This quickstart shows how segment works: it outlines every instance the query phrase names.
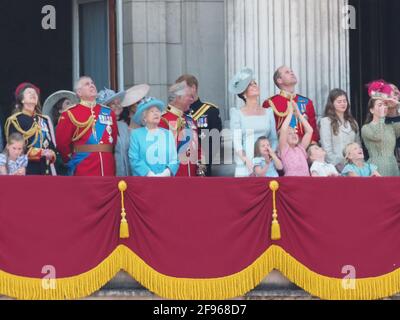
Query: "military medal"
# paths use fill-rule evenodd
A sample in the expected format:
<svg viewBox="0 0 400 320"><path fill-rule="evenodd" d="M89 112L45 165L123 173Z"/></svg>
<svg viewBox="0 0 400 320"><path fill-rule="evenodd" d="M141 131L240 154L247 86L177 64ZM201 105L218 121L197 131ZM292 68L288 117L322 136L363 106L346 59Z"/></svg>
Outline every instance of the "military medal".
<svg viewBox="0 0 400 320"><path fill-rule="evenodd" d="M204 127L207 128L208 126L208 119L206 116L204 119Z"/></svg>
<svg viewBox="0 0 400 320"><path fill-rule="evenodd" d="M112 144L114 140L113 141L112 132L112 127L109 125L107 125L106 130L109 135L109 142Z"/></svg>

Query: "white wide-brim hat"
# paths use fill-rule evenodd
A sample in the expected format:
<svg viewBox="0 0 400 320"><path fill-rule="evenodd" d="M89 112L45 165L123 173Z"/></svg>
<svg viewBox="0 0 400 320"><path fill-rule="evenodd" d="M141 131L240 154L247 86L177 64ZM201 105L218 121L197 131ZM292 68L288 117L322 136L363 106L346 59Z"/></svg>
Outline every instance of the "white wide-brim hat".
<svg viewBox="0 0 400 320"><path fill-rule="evenodd" d="M80 100L76 94L74 92L66 90L61 90L56 92L55 92L48 97L45 101L43 105L42 112L45 115L51 116L52 111L57 102L65 98L70 100L72 104L73 105L78 104Z"/></svg>
<svg viewBox="0 0 400 320"><path fill-rule="evenodd" d="M150 86L146 84L141 84L132 87L126 90L125 93L124 97L121 102L121 106L124 107L128 107L133 105L137 103L143 99L145 97L146 97L150 90Z"/></svg>

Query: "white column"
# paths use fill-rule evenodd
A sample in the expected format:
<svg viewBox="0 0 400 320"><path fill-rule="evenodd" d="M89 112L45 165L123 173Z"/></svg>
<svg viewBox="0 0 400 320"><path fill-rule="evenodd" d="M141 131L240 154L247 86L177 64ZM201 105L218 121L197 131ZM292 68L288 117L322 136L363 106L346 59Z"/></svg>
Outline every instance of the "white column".
<svg viewBox="0 0 400 320"><path fill-rule="evenodd" d="M298 93L305 95L313 100L319 117L323 114L327 97L330 90L337 87L349 91L349 31L342 28L341 23L343 17L342 10L343 6L347 4L347 0L230 0L225 2L227 33L227 82L243 65L253 68L261 87L261 101L277 93L278 89L273 85L273 74L276 68L283 64L291 66L299 78ZM227 92L227 99L229 107L240 106L240 101Z"/></svg>

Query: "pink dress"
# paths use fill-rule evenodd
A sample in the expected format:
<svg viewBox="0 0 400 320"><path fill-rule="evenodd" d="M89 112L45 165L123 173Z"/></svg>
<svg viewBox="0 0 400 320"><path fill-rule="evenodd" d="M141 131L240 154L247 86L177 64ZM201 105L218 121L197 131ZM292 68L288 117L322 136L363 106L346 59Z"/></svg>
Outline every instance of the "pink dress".
<svg viewBox="0 0 400 320"><path fill-rule="evenodd" d="M281 151L280 155L282 162L285 174L285 176L310 176L309 167L307 161L307 155L306 150L300 144L293 148L288 146Z"/></svg>

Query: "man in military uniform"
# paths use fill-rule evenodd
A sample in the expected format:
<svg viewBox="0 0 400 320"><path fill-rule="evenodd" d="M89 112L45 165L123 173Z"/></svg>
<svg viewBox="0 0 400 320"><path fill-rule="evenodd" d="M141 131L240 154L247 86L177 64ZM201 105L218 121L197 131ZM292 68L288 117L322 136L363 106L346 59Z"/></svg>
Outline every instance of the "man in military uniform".
<svg viewBox="0 0 400 320"><path fill-rule="evenodd" d="M190 89L185 82L181 82L172 86L169 91L169 104L166 111L163 115L160 123L160 127L171 130L176 140L178 156L180 162L180 166L176 176L185 176L189 177L205 175L205 168L199 164L201 157L201 153L198 141L198 130L196 122L188 112L193 101L193 97Z"/></svg>
<svg viewBox="0 0 400 320"><path fill-rule="evenodd" d="M312 142L317 144L319 140L319 136L316 119L316 115L313 103L310 99L295 93L295 87L297 84L297 78L293 71L288 66L281 66L274 74L274 84L281 90L280 94L274 96L264 102L263 107L266 108L272 107L275 115L277 131L280 129L288 113L290 104L295 103L298 105L300 111L308 121L314 130ZM305 133L303 126L295 116L293 116L290 126L296 130L296 131L301 139Z"/></svg>
<svg viewBox="0 0 400 320"><path fill-rule="evenodd" d="M206 165L206 176L212 176L212 169L213 159L215 155L219 151L221 143L220 137L220 133L222 130L222 122L220 116L220 112L217 106L208 102L204 103L200 100L198 93L199 84L197 78L192 75L187 74L180 77L176 80L176 83L185 82L188 86L191 89L194 101L190 107L190 113L197 124L199 131L199 145L202 147L204 164ZM214 141L214 150L213 150L213 139Z"/></svg>
<svg viewBox="0 0 400 320"><path fill-rule="evenodd" d="M92 79L88 77L82 77L77 82L75 86L75 92L80 99L80 103L71 107L62 114L59 121L56 132L57 147L63 159L67 164L70 175L81 176L115 176L115 172L114 147L116 144L118 133L116 117L113 111L108 107L100 105L96 102L97 94L97 89Z"/></svg>

